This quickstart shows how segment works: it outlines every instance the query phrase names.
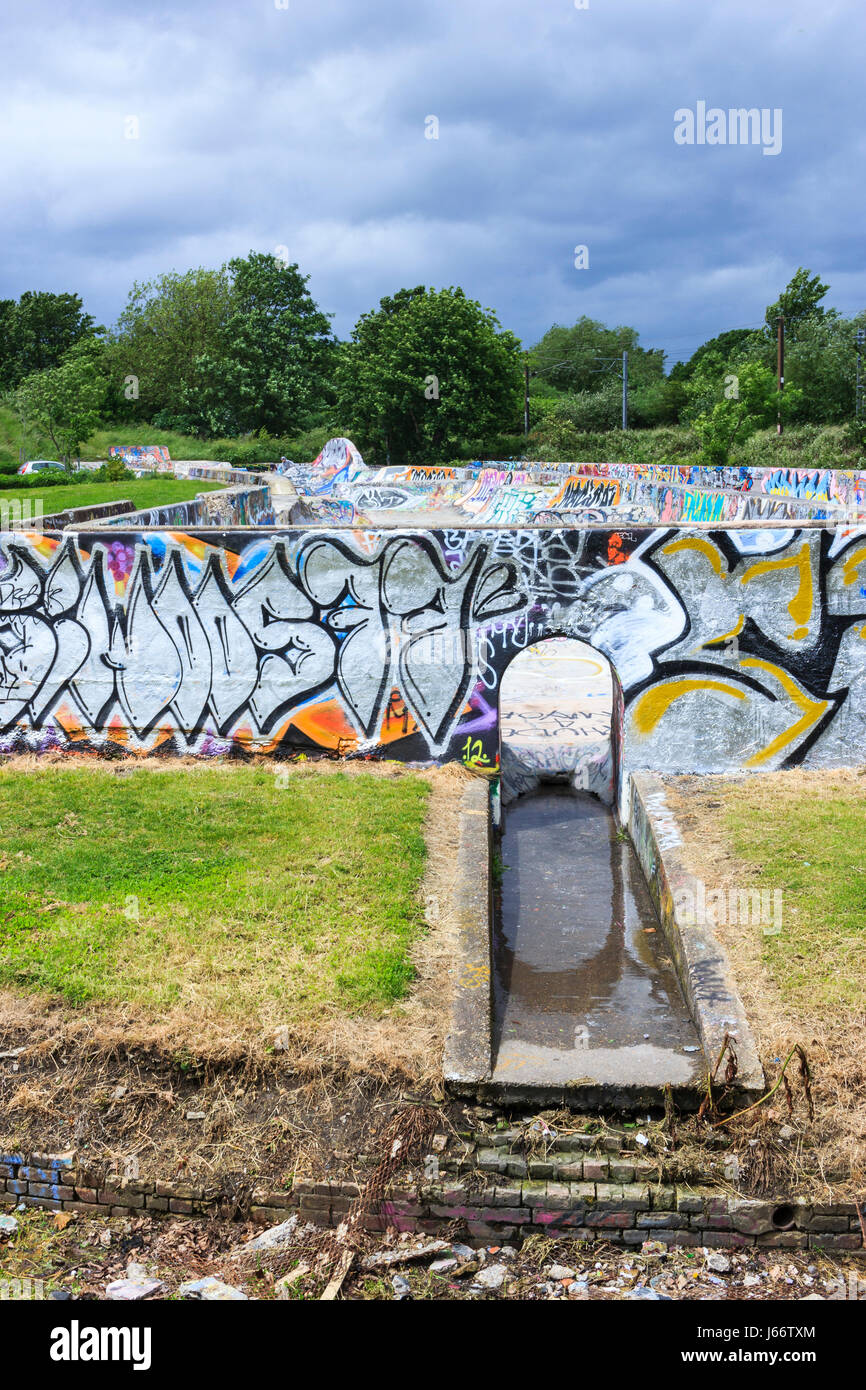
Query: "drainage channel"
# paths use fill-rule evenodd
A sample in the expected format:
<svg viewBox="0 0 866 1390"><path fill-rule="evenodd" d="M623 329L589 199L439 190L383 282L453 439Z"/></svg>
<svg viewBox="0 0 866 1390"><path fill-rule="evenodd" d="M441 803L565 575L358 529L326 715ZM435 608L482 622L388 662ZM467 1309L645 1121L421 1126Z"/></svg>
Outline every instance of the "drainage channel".
<svg viewBox="0 0 866 1390"><path fill-rule="evenodd" d="M698 1085L706 1065L639 863L629 842L619 837L611 810L590 793L550 784L513 802L505 811L499 851L503 866L496 894L493 949L493 1083L505 1086L566 1088L587 1083L634 1090Z"/></svg>

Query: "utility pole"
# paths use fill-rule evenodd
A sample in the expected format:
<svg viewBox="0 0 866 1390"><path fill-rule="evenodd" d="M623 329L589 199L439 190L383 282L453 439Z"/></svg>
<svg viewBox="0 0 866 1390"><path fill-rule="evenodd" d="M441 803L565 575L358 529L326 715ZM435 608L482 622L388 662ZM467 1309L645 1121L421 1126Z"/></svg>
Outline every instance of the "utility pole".
<svg viewBox="0 0 866 1390"><path fill-rule="evenodd" d="M780 313L777 324L777 369L778 389L780 393L784 391L784 317ZM780 404L777 420L777 434L782 435L783 429Z"/></svg>
<svg viewBox="0 0 866 1390"><path fill-rule="evenodd" d="M863 397L862 353L866 338L866 329L857 329L856 340L857 353L856 368L855 414L858 419L862 415Z"/></svg>
<svg viewBox="0 0 866 1390"><path fill-rule="evenodd" d="M622 356L622 428L624 432L628 429L628 351L624 350Z"/></svg>
<svg viewBox="0 0 866 1390"><path fill-rule="evenodd" d="M529 429L529 390L530 374L528 354L525 354L524 361L524 434L528 437Z"/></svg>

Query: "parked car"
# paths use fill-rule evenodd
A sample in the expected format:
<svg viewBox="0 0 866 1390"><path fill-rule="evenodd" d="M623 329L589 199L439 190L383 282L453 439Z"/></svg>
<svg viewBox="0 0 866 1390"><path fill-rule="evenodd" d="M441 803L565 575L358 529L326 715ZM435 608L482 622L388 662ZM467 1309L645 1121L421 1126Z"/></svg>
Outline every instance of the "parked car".
<svg viewBox="0 0 866 1390"><path fill-rule="evenodd" d="M58 469L65 472L64 465L57 461L38 459L36 460L30 460L18 468L17 473L23 475L34 473L49 469Z"/></svg>

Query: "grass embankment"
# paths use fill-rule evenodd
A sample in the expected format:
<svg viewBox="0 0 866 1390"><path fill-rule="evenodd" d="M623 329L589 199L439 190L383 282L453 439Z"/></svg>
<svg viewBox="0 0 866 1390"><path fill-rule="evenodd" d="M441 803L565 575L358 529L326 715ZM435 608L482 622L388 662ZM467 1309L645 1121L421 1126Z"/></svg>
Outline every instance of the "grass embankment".
<svg viewBox="0 0 866 1390"><path fill-rule="evenodd" d="M81 507L125 499L133 501L137 509L152 508L193 499L198 493L216 490L226 486L220 482L210 482L196 479L182 480L157 476L152 478L113 483L71 482L67 485L52 486L40 491L38 487L21 490L3 489L0 479L0 503L18 504L32 508L37 497L41 499L43 515L48 516L70 508Z"/></svg>
<svg viewBox="0 0 866 1390"><path fill-rule="evenodd" d="M377 1014L405 993L415 974L409 953L424 924L419 891L427 856L422 828L430 786L423 777L308 772L280 777L271 769L225 767L134 768L121 775L109 767L51 767L35 771L0 769L0 981L17 989L38 990L74 1003L92 1001L160 1014L180 1008L241 1028L304 1024L324 1015Z"/></svg>
<svg viewBox="0 0 866 1390"><path fill-rule="evenodd" d="M754 870L761 888L779 888L782 893L781 932L765 936L763 957L785 1000L807 1008L866 1010L866 779L842 780L828 773L818 775L818 785L809 785L809 776L798 775L795 781L753 779L729 791L723 800L724 820L735 855Z"/></svg>
<svg viewBox="0 0 866 1390"><path fill-rule="evenodd" d="M794 1184L804 1168L823 1179L842 1173L861 1187L866 1173L866 971L866 768L835 771L790 771L739 777L684 777L667 779L667 799L683 829L689 867L709 890L721 890L725 904L758 891L781 892L781 915L773 904L767 921L727 911L714 929L728 950L770 1085L778 1081L781 1062L797 1042L806 1050L811 1071L816 1118L808 1119L795 1065L786 1073L794 1088L793 1114L789 1114L783 1090L750 1117L760 1128L745 1128L746 1141L764 1138L768 1145L742 1151L746 1157L762 1154ZM795 1137L781 1138L778 1126L794 1126Z"/></svg>

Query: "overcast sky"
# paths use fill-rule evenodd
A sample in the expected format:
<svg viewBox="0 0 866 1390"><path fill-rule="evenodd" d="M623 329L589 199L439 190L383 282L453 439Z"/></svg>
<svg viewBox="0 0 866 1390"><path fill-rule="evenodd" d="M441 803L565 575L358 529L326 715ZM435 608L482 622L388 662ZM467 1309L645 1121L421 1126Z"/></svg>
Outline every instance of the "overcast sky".
<svg viewBox="0 0 866 1390"><path fill-rule="evenodd" d="M828 301L849 314L866 307L863 56L866 6L859 0L582 0L475 0L174 0L170 3L6 0L0 25L4 77L0 107L1 298L31 289L75 290L100 323L113 324L134 280L285 246L343 337L360 314L403 285L460 285L530 344L553 322L571 323L582 314L638 327L642 342L680 358L723 328L756 325L798 265L808 266L832 284ZM782 151L765 155L760 145L676 144L674 115L702 101L710 108L782 109ZM574 268L577 245L588 246L589 269Z"/></svg>

